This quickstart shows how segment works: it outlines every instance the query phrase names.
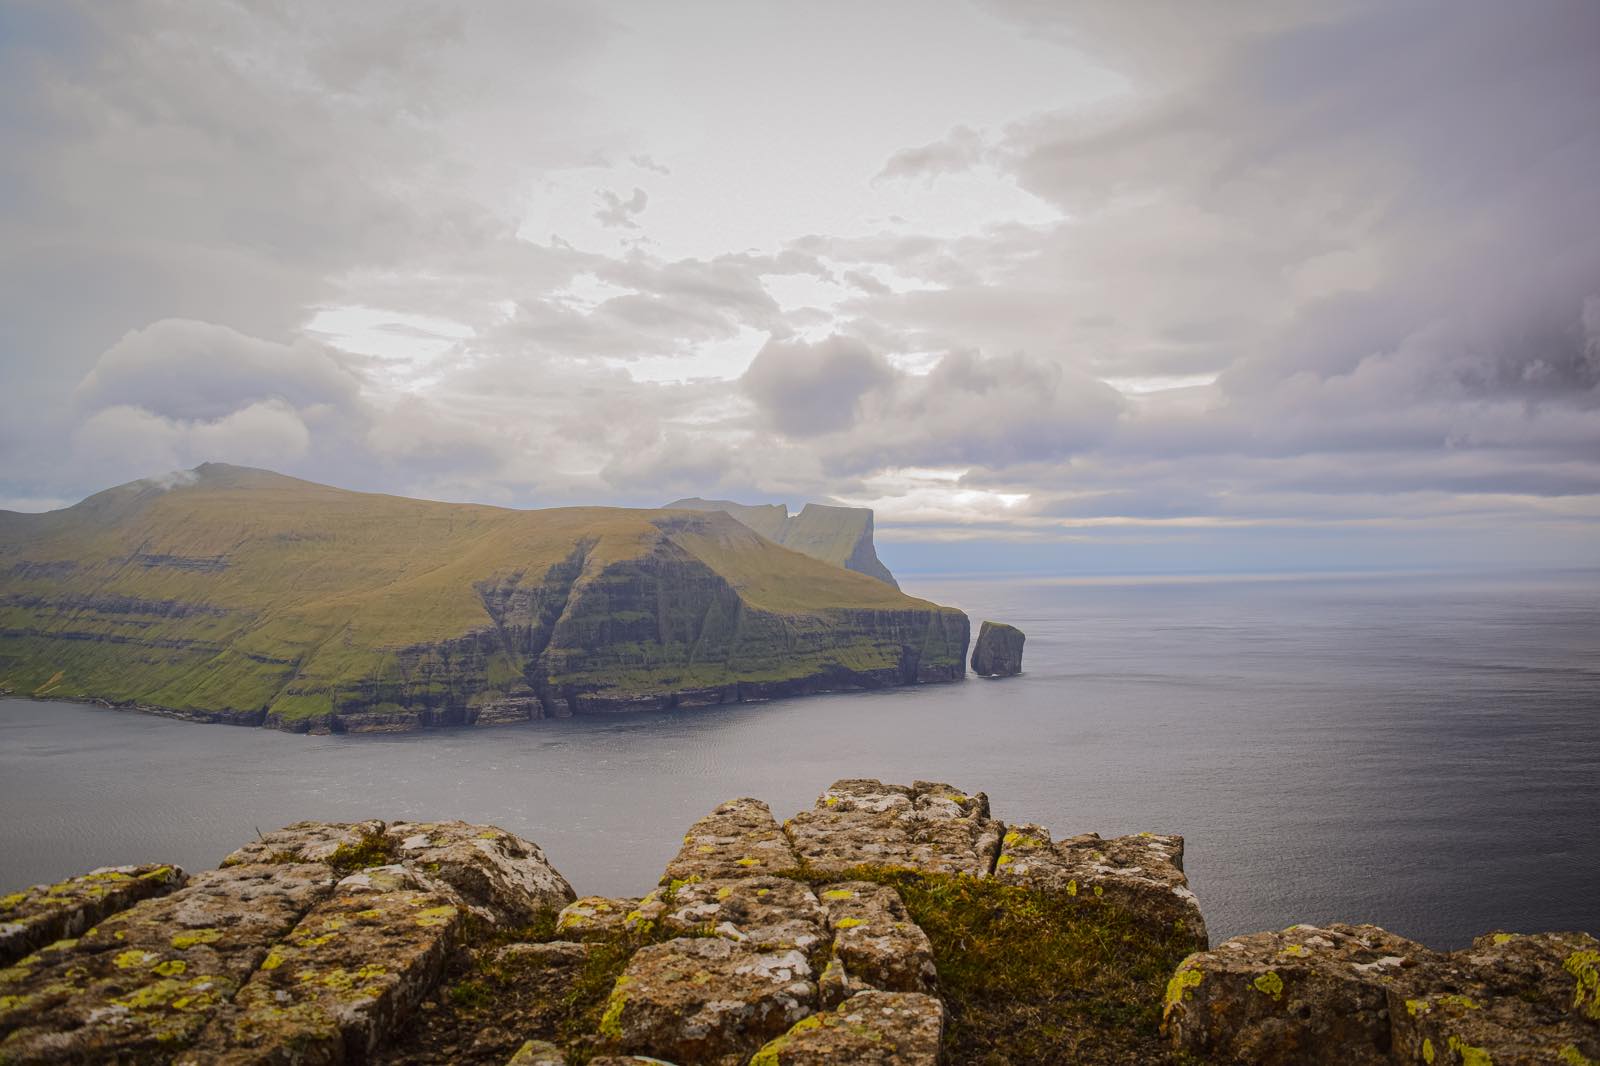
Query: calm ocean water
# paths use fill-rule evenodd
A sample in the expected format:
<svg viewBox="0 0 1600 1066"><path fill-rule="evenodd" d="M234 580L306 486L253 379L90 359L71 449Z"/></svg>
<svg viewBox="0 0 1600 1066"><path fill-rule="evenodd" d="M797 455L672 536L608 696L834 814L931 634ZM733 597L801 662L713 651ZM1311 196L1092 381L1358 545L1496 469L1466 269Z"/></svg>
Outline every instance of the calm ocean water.
<svg viewBox="0 0 1600 1066"><path fill-rule="evenodd" d="M260 830L303 818L463 819L497 824L539 841L581 893L639 894L652 885L688 825L722 799L754 794L786 817L837 777L930 778L989 793L997 818L1043 822L1060 836L1081 832L1179 831L1188 838L1187 868L1216 938L1303 921L1373 921L1438 947L1455 947L1488 929L1600 929L1600 572L1512 576L1156 579L910 578L908 590L1027 631L1024 677L684 712L387 737L305 737L21 700L0 700L0 890L109 863L162 860L202 869Z"/></svg>

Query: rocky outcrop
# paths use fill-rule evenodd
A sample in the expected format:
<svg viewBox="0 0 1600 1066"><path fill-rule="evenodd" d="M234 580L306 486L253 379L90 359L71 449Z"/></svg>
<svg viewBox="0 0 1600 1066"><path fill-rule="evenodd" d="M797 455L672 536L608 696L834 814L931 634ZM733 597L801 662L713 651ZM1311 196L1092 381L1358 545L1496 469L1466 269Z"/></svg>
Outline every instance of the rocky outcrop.
<svg viewBox="0 0 1600 1066"><path fill-rule="evenodd" d="M874 541L874 514L871 509L807 503L798 515L789 515L786 504L746 505L730 501L687 498L666 505L667 509L714 510L729 514L759 534L783 546L837 566L867 575L895 588L899 587L892 574L876 555Z"/></svg>
<svg viewBox="0 0 1600 1066"><path fill-rule="evenodd" d="M795 1024L787 1033L766 1045L751 1060L751 1066L826 1066L848 1063L858 1066L938 1066L945 1019L944 1007L935 996L865 990L832 1011L812 1015Z"/></svg>
<svg viewBox="0 0 1600 1066"><path fill-rule="evenodd" d="M1046 828L1028 822L1011 825L1003 838L994 876L1001 881L1063 893L1076 906L1115 906L1155 926L1175 930L1201 948L1208 942L1205 922L1182 867L1184 844L1182 836L1145 833L1106 840L1093 832L1054 843Z"/></svg>
<svg viewBox="0 0 1600 1066"><path fill-rule="evenodd" d="M1021 672L1022 657L1025 637L1020 630L1010 625L985 620L982 624L972 653L971 664L973 671L981 676L1013 676Z"/></svg>
<svg viewBox="0 0 1600 1066"><path fill-rule="evenodd" d="M89 701L182 719L321 733L409 731L441 726L514 724L570 715L672 709L962 679L970 633L965 614L899 593L885 571L874 581L846 567L872 569L870 514L812 508L795 519L790 539L804 551L787 551L721 511L590 508L517 511L350 493L255 470L208 463L175 483L134 482L48 515L4 515L0 539L0 689L44 699Z"/></svg>
<svg viewBox="0 0 1600 1066"><path fill-rule="evenodd" d="M867 865L900 868L926 872L987 876L993 870L1004 826L989 817L988 798L983 794L967 795L947 785L920 781L911 786L887 785L875 780L842 780L823 793L812 810L800 812L784 825L805 868L823 875L846 874L856 867Z"/></svg>
<svg viewBox="0 0 1600 1066"><path fill-rule="evenodd" d="M53 942L78 935L101 920L145 898L164 894L182 885L185 876L182 870L170 865L104 867L55 884L35 886L0 897L0 965L6 965Z"/></svg>
<svg viewBox="0 0 1600 1066"><path fill-rule="evenodd" d="M1439 953L1373 926L1299 924L1281 932L1239 936L1183 961L1172 978L1166 995L1165 1026L1176 1048L1221 1061L1269 1064L1341 1064L1345 1066L1422 1063L1470 1066L1527 1066L1562 1063L1578 1066L1600 1059L1600 1010L1594 997L1600 985L1600 941L1583 933L1485 935L1464 951Z"/></svg>
<svg viewBox="0 0 1600 1066"><path fill-rule="evenodd" d="M1183 839L1158 835L1052 837L1043 826L996 821L984 796L929 781L906 786L856 779L835 782L814 806L780 825L765 804L749 797L724 803L692 826L656 887L636 898L575 897L535 844L494 827L455 822L302 822L264 835L188 881L169 867L121 868L19 893L29 915L69 913L92 926L38 948L0 971L0 1063L386 1063L398 1066L674 1063L678 1066L922 1066L987 1062L1456 1064L1593 1063L1600 1054L1600 942L1585 934L1488 934L1463 951L1440 953L1371 926L1305 926L1235 938L1206 951L1205 926L1182 869Z"/></svg>

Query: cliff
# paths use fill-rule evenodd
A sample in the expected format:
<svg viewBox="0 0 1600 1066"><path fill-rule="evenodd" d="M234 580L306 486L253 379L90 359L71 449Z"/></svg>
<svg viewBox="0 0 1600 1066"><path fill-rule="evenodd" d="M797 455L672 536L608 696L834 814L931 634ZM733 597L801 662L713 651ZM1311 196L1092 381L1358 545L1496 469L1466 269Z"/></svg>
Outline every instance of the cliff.
<svg viewBox="0 0 1600 1066"><path fill-rule="evenodd" d="M817 559L867 575L896 588L898 584L888 569L877 557L873 540L874 516L871 509L807 503L798 515L789 516L786 504L744 505L728 501L690 498L678 500L666 506L670 509L720 511L731 515L748 527L774 542Z"/></svg>
<svg viewBox="0 0 1600 1066"><path fill-rule="evenodd" d="M454 823L298 823L248 842L211 871L189 876L169 866L120 867L0 897L0 1061L161 1063L636 1064L735 1066L920 1066L1007 1063L1499 1064L1592 1063L1600 1052L1600 942L1584 934L1490 934L1463 952L1440 954L1373 927L1310 926L1235 938L1208 951L1205 924L1182 869L1183 838L1145 833L1107 840L1090 833L1055 840L1042 826L997 821L985 796L940 784L840 780L812 808L780 823L759 799L730 800L691 825L657 885L632 898L579 897L535 844L494 827Z"/></svg>
<svg viewBox="0 0 1600 1066"><path fill-rule="evenodd" d="M969 635L966 616L775 544L724 514L596 508L523 511L349 492L251 469L209 464L171 479L129 483L47 515L0 513L0 692L104 702L188 718L300 730L390 730L740 701L831 690L960 679Z"/></svg>

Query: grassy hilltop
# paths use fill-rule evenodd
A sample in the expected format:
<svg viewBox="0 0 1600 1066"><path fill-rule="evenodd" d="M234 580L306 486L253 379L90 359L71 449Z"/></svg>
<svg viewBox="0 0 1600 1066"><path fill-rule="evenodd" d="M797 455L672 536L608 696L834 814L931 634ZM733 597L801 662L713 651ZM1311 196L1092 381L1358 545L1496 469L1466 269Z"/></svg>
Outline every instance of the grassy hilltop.
<svg viewBox="0 0 1600 1066"><path fill-rule="evenodd" d="M204 719L300 728L393 728L734 700L961 677L968 632L964 614L904 595L882 582L780 547L721 512L579 508L523 511L350 492L253 469L208 464L174 478L132 482L47 515L0 512L0 687L18 695L96 699Z"/></svg>

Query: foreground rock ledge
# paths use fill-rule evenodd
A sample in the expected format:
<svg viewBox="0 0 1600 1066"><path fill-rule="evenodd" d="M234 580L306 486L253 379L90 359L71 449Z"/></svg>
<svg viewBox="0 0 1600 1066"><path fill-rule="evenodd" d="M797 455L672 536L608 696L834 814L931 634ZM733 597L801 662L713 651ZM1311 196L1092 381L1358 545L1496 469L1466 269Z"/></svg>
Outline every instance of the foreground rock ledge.
<svg viewBox="0 0 1600 1066"><path fill-rule="evenodd" d="M1372 926L1310 925L1234 938L1208 950L1204 921L1182 868L1183 838L1161 834L1053 836L1044 826L996 820L985 796L940 783L842 780L784 824L751 797L726 802L693 825L656 886L636 897L577 897L535 844L498 828L457 822L296 823L240 847L218 869L187 877L171 866L117 867L1 897L0 945L14 952L0 976L0 1062L479 1064L541 1066L667 1063L679 1066L923 1066L966 1062L1464 1064L1600 1063L1600 943L1584 933L1488 934L1463 951L1442 954Z"/></svg>

